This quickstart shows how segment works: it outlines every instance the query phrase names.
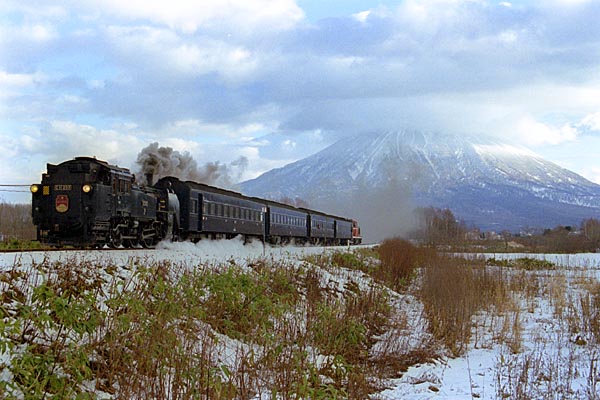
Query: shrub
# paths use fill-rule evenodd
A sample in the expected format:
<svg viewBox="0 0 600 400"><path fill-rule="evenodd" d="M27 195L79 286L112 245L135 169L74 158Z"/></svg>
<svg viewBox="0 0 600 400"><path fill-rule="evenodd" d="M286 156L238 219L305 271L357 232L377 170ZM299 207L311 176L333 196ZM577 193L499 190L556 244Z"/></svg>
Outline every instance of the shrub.
<svg viewBox="0 0 600 400"><path fill-rule="evenodd" d="M465 260L453 258L440 258L437 262L427 265L423 270L422 283L419 293L424 305L425 312L428 319L429 329L434 338L442 342L451 352L455 356L461 355L465 350L471 338L473 322L473 316L480 311L489 311L493 309L497 312L506 309L509 301L509 289L501 270L493 270L480 266L466 265Z"/></svg>
<svg viewBox="0 0 600 400"><path fill-rule="evenodd" d="M377 249L380 260L380 266L373 273L373 277L398 292L410 279L413 275L418 263L422 256L422 252L416 247L406 240L399 238L386 239Z"/></svg>

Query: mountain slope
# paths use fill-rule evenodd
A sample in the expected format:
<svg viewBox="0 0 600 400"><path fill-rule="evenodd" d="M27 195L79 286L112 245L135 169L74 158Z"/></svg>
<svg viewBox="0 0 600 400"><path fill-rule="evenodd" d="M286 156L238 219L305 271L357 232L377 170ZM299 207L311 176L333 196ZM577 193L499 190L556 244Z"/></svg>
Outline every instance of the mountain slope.
<svg viewBox="0 0 600 400"><path fill-rule="evenodd" d="M578 224L585 218L600 216L600 186L595 184L528 151L500 143L470 140L459 136L425 134L413 130L360 136L338 142L312 156L278 169L272 170L255 179L242 183L242 189L247 194L274 198L299 197L313 205L331 211L373 220L372 230L386 230L387 225L407 225L412 222L410 210L415 206L432 206L452 209L455 214L470 224L486 229L500 230L505 229L515 230L525 227L553 227L559 224Z"/></svg>

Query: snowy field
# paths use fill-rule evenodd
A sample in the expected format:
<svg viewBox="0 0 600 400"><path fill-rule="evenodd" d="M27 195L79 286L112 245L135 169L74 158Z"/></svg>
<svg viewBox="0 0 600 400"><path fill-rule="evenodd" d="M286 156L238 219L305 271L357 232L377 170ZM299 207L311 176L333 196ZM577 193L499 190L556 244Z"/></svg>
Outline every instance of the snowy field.
<svg viewBox="0 0 600 400"><path fill-rule="evenodd" d="M567 268L589 269L596 270L600 269L600 253L559 254L546 254L524 253L470 253L468 254L463 254L466 258L483 259L487 259L491 258L512 260L520 258L532 258L549 261L559 266Z"/></svg>
<svg viewBox="0 0 600 400"><path fill-rule="evenodd" d="M491 315L480 315L475 318L475 337L464 355L458 358L443 358L434 363L416 365L410 368L402 378L392 382L392 388L381 393L381 399L600 399L600 345L596 336L597 332L591 325L597 326L599 301L600 255L595 253L575 254L486 253L482 254L460 254L468 259L518 260L524 257L550 261L557 268L519 273L526 293L513 293L517 305L508 321L509 326L494 329L496 323ZM503 334L508 336L499 340L498 336Z"/></svg>
<svg viewBox="0 0 600 400"><path fill-rule="evenodd" d="M511 294L513 307L502 314L484 313L474 316L473 336L462 356L454 358L440 350L437 361L413 365L399 377L381 382L382 391L372 395L373 399L501 399L511 398L532 399L600 399L600 374L599 361L600 349L594 326L599 317L600 297L598 279L600 268L600 254L556 255L509 254L478 254L467 256L476 259L513 260L524 257L544 259L553 262L556 266L545 270L506 272L521 290ZM9 269L16 265L26 266L46 260L68 263L74 260L121 266L131 265L136 259L150 263L168 261L188 268L201 264L225 264L229 262L244 265L258 258L274 260L299 260L309 256L348 248L296 247L270 247L258 242L245 245L238 239L224 241L208 241L197 243L161 243L156 250L143 250L0 253L0 270ZM399 335L382 334L380 346L397 346L400 352L417 349L430 339L422 305L413 293L395 293L392 300L395 304L398 319L405 319L406 325L399 343L386 343L386 335L397 342ZM365 286L370 284L360 272L342 269L337 276L325 271L328 282L342 290L351 279ZM231 358L233 351L226 346L218 351ZM270 398L267 393L256 398Z"/></svg>
<svg viewBox="0 0 600 400"><path fill-rule="evenodd" d="M116 250L105 249L101 250L61 251L46 252L42 251L19 253L0 253L0 267L10 267L16 263L26 265L44 260L65 262L73 260L92 261L101 265L107 263L118 265L126 265L136 258L150 263L164 261L170 261L178 264L197 265L201 263L219 263L233 260L239 263L262 257L277 259L288 258L296 258L336 248L303 246L288 246L284 247L265 245L258 240L244 245L242 239L236 238L230 240L208 241L201 241L196 244L189 242L181 242L175 243L166 241L159 243L156 249Z"/></svg>

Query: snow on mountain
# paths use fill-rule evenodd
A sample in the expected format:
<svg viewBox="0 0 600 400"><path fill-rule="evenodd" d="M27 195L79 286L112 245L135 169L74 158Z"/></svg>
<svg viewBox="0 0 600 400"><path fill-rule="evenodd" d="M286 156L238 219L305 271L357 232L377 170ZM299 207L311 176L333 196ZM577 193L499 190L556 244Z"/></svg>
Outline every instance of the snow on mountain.
<svg viewBox="0 0 600 400"><path fill-rule="evenodd" d="M300 198L321 209L359 218L374 239L383 234L399 234L412 223L412 209L416 206L447 207L466 222L487 230L518 229L526 227L553 227L559 224L578 225L583 218L600 217L600 186L525 149L502 143L443 134L431 134L408 130L370 135L364 135L342 140L311 156L281 168L272 170L255 179L241 183L243 193L277 199L285 197Z"/></svg>

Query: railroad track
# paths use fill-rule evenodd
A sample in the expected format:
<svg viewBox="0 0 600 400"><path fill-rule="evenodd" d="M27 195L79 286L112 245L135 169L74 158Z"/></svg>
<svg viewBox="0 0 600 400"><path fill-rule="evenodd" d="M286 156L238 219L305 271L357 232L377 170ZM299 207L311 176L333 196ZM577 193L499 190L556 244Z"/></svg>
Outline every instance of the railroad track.
<svg viewBox="0 0 600 400"><path fill-rule="evenodd" d="M137 247L135 248L127 248L123 247L119 248L112 248L107 247L103 248L48 248L26 249L4 249L0 250L0 253L22 253L45 252L57 252L96 251L126 251L149 250L153 250L150 248Z"/></svg>

